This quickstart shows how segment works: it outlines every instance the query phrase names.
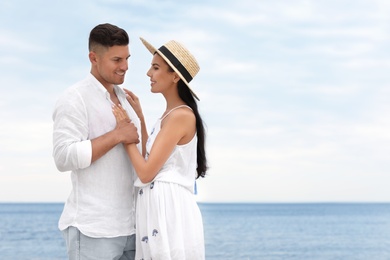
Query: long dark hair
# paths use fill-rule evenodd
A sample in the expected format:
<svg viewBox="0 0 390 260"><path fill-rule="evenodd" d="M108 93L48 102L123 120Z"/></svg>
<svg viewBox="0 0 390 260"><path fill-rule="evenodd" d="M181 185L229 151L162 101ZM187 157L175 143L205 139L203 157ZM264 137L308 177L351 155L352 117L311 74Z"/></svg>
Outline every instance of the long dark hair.
<svg viewBox="0 0 390 260"><path fill-rule="evenodd" d="M201 118L196 101L195 100L189 89L183 80L179 80L178 85L178 93L181 99L192 109L194 114L196 118L196 126L198 142L197 143L197 179L200 177L205 177L206 172L208 168L205 150L205 131L202 118Z"/></svg>

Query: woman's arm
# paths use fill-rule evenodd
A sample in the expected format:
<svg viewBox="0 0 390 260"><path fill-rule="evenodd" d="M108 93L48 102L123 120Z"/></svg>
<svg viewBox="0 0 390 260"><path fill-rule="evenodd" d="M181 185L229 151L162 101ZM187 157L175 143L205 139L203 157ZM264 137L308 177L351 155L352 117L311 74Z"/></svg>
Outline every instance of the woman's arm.
<svg viewBox="0 0 390 260"><path fill-rule="evenodd" d="M133 108L137 115L140 120L141 128L141 136L142 152L142 156L145 157L146 153L146 143L148 139L148 133L147 131L145 119L143 114L141 105L138 97L132 92L130 90L124 89L124 90L126 94L126 98L130 104Z"/></svg>
<svg viewBox="0 0 390 260"><path fill-rule="evenodd" d="M184 108L182 109L178 109L172 112L169 116L164 119L162 127L155 140L147 160L144 159L137 149L136 145L130 144L126 145L126 150L139 178L143 183L147 183L153 180L157 174L169 157L177 144L181 143L183 140L187 142L192 139L192 138L195 133L195 115L188 109ZM125 119L127 115L123 108L119 107L114 107L113 112L118 122Z"/></svg>

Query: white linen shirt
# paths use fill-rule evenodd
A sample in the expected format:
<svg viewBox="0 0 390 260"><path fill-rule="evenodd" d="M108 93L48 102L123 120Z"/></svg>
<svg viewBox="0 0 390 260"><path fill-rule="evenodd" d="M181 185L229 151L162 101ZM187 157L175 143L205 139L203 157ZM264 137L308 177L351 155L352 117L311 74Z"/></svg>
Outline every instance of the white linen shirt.
<svg viewBox="0 0 390 260"><path fill-rule="evenodd" d="M70 226L76 227L85 235L92 237L108 237L127 236L135 233L135 194L133 185L136 177L134 169L122 144L118 144L96 161L91 164L92 152L91 140L100 136L116 128L116 121L112 111L110 95L104 87L91 73L86 79L77 83L65 91L56 103L53 115L53 155L58 171L71 171L72 189L59 221L59 229L63 230ZM141 139L141 129L138 117L126 99L125 91L116 85L114 89L120 102L137 128ZM141 149L140 144L137 149Z"/></svg>

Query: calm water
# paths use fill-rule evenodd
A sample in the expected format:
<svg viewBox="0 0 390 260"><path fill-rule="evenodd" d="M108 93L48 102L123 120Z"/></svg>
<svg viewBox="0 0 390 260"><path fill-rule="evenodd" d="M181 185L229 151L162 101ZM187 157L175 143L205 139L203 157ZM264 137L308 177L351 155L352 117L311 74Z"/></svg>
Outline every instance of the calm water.
<svg viewBox="0 0 390 260"><path fill-rule="evenodd" d="M390 260L390 204L208 204L202 203L200 206L204 220L207 260L247 259L320 260L330 259ZM65 245L60 233L57 228L57 222L62 210L63 204L0 204L0 259L66 259Z"/></svg>

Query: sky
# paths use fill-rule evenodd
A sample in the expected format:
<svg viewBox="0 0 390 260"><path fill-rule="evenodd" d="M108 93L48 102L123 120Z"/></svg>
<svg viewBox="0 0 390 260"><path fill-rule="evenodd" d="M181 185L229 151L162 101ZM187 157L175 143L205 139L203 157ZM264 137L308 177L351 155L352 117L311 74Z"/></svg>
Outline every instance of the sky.
<svg viewBox="0 0 390 260"><path fill-rule="evenodd" d="M172 39L182 42L197 58L201 69L191 85L200 98L199 107L206 125L206 150L210 168L205 179L197 180L198 190L197 200L201 202L390 202L390 21L390 2L386 0L257 0L175 1L107 0L85 1L1 0L0 8L0 202L64 202L71 190L70 172L61 173L55 167L52 155L52 112L56 101L65 89L88 75L90 68L87 45L89 32L97 24L109 22L126 30L130 37L131 58L123 87L133 90L140 97L149 130L165 109L164 98L159 94L152 94L146 73L152 58L138 38L143 37L157 48Z"/></svg>

